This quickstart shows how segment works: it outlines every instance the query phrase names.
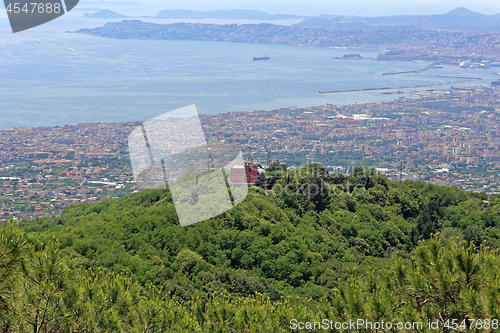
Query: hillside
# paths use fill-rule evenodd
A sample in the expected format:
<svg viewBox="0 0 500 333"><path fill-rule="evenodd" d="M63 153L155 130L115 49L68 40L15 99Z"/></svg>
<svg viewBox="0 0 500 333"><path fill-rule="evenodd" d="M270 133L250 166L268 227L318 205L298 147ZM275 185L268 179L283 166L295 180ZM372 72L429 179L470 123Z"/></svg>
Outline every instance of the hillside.
<svg viewBox="0 0 500 333"><path fill-rule="evenodd" d="M321 330L356 332L391 331L422 332L433 331L496 331L499 326L498 317L500 305L499 288L500 257L497 251L483 245L479 247L455 240L441 241L438 236L419 243L409 267L397 255L383 274L370 272L361 276L356 270L336 288L332 288L332 296L313 303L310 298L285 297L276 302L258 292L255 296L241 298L222 293L210 292L206 295L194 294L191 300L183 301L152 286L143 287L132 281L129 275L110 274L101 269L83 269L75 265L74 260L63 255L57 241L53 239L46 245L29 246L23 233L10 222L0 228L0 330L5 333L32 332L221 332L288 332L294 330L316 331Z"/></svg>
<svg viewBox="0 0 500 333"><path fill-rule="evenodd" d="M23 222L22 226L32 241L46 241L55 236L60 240L63 249L74 256L79 264L86 268L103 267L117 273L127 271L142 284L152 283L186 300L191 298L194 291L226 291L239 296L254 295L259 292L275 299L288 295L304 295L318 299L329 295L339 280L344 280L354 266L361 272L383 269L396 252L407 258L419 241L430 237L431 233L441 232L444 238L455 237L500 248L500 200L496 198L487 203L484 194L468 193L457 188L449 188L408 181L401 184L390 181L369 169L357 168L354 175L348 177L337 174L329 174L321 165L313 164L307 169L281 174L279 168L270 172L275 191L260 194L254 189L244 202L231 211L210 220L184 228L179 226L170 194L164 190L152 190L130 195L121 199L92 204L81 204L68 207L60 217ZM317 187L325 190L315 193Z"/></svg>
<svg viewBox="0 0 500 333"><path fill-rule="evenodd" d="M20 223L26 234L10 222L0 227L0 331L8 333L29 331L44 332L80 332L287 332L291 328L339 329L335 324L360 319L417 325L410 328L398 327L407 331L452 330L497 329L500 305L499 248L500 199L497 195L486 202L484 194L467 193L457 188L440 187L417 182L391 182L370 169L356 168L352 176L330 174L318 163L295 171L281 172L283 166L276 162L267 171L274 191L260 193L256 187L244 202L231 211L208 221L182 228L178 224L168 190L151 190L95 204L79 204L67 208L62 216ZM351 331L370 332L374 329L366 323ZM482 319L471 323L470 318Z"/></svg>
<svg viewBox="0 0 500 333"><path fill-rule="evenodd" d="M127 18L130 16L126 16L112 11L107 9L103 9L93 13L85 13L83 16L87 18L109 19L123 18Z"/></svg>

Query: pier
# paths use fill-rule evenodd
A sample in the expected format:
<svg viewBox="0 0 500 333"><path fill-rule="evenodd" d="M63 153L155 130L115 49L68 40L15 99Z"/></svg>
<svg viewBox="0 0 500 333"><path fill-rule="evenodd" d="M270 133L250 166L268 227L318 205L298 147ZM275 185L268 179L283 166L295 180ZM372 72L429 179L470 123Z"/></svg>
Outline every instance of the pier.
<svg viewBox="0 0 500 333"><path fill-rule="evenodd" d="M429 77L433 77L448 78L461 79L478 80L482 80L485 78L474 77L460 76L456 76L438 75L429 75Z"/></svg>
<svg viewBox="0 0 500 333"><path fill-rule="evenodd" d="M387 90L402 89L421 88L437 86L445 85L449 85L480 80L483 78L469 78L464 80L463 80L432 84L422 85L405 86L387 87L371 88L353 89L339 90L321 91L318 93L322 94L331 93L354 92L368 91Z"/></svg>
<svg viewBox="0 0 500 333"><path fill-rule="evenodd" d="M434 63L426 67L419 70L410 71L396 72L383 73L383 75L396 75L403 74L416 73L420 73L426 71L435 67L439 65L439 63Z"/></svg>

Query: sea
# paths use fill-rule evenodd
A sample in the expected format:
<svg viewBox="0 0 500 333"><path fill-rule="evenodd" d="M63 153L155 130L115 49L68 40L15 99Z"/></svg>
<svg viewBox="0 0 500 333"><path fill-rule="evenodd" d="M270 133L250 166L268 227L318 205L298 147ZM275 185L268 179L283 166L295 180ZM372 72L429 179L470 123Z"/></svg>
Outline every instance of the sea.
<svg viewBox="0 0 500 333"><path fill-rule="evenodd" d="M462 69L455 65L423 72L397 75L382 75L388 72L412 71L427 67L427 63L334 59L350 53L355 53L371 59L382 51L376 50L306 47L295 46L195 41L139 40L120 40L70 33L81 28L102 26L110 20L84 18L82 11L71 13L45 25L27 31L14 34L10 31L6 17L0 17L0 128L54 126L92 122L116 122L146 120L175 109L194 104L200 113L224 113L235 111L272 110L283 108L318 106L330 103L341 105L364 102L384 102L402 98L411 98L410 90L451 89L450 85L405 90L403 95L384 94L380 91L347 92L321 95L320 91L435 84L459 80L437 76L481 77L483 80L453 85L460 86L487 84L499 78L500 68L479 69ZM257 23L238 20L212 20L208 23ZM146 21L169 23L175 20L142 19ZM265 55L271 58L265 61L253 61L253 57L260 57ZM287 20L278 24L294 24L295 20Z"/></svg>

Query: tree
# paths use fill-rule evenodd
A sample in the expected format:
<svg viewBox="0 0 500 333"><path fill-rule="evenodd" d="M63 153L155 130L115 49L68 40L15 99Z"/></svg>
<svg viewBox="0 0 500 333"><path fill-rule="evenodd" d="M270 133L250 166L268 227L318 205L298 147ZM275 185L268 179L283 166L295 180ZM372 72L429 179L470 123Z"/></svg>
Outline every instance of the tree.
<svg viewBox="0 0 500 333"><path fill-rule="evenodd" d="M431 234L439 231L442 225L441 219L442 215L441 197L437 194L433 194L427 201L427 202L421 210L417 218L417 229L420 236L424 239L429 238Z"/></svg>
<svg viewBox="0 0 500 333"><path fill-rule="evenodd" d="M21 232L11 218L4 226L0 227L0 313L4 313L4 316L0 316L0 326L1 330L6 332L9 331L13 321L11 314L9 311L11 302L16 296L15 282L18 280L23 259L24 252L26 245L26 239L24 233Z"/></svg>
<svg viewBox="0 0 500 333"><path fill-rule="evenodd" d="M277 160L271 164L266 170L266 172L268 179L268 185L271 189L275 185L277 181L281 179L287 171L288 167L286 164L282 163L278 160Z"/></svg>

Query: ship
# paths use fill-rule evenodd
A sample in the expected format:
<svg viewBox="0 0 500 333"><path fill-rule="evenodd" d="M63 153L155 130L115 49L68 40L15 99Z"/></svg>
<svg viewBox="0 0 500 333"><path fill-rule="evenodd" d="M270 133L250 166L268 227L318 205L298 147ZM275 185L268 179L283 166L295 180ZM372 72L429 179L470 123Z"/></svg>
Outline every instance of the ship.
<svg viewBox="0 0 500 333"><path fill-rule="evenodd" d="M492 82L492 86L500 86L500 80L497 80Z"/></svg>
<svg viewBox="0 0 500 333"><path fill-rule="evenodd" d="M266 60L270 59L270 57L266 55L265 55L261 57L253 57L254 62L255 61L262 60Z"/></svg>

